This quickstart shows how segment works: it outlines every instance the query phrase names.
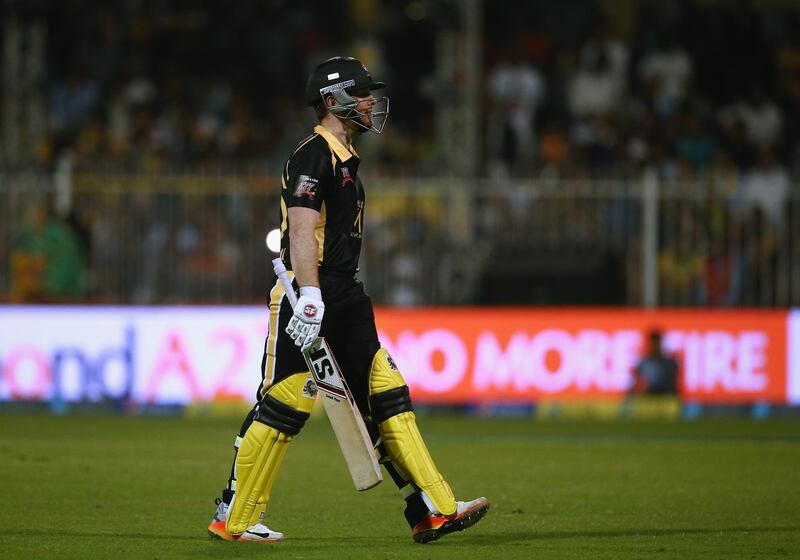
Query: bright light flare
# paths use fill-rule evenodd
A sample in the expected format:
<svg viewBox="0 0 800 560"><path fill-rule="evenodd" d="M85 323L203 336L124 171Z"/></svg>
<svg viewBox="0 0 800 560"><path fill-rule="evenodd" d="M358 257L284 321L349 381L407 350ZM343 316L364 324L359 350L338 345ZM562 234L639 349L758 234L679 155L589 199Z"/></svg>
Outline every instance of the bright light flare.
<svg viewBox="0 0 800 560"><path fill-rule="evenodd" d="M280 246L281 236L278 228L272 230L267 234L266 239L266 244L269 250L275 253L280 253Z"/></svg>

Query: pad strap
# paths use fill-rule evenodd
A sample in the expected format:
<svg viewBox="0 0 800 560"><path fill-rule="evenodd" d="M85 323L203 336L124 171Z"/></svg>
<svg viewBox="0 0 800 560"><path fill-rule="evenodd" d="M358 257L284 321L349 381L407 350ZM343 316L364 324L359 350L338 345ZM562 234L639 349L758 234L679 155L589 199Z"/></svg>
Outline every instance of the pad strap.
<svg viewBox="0 0 800 560"><path fill-rule="evenodd" d="M413 412L408 385L403 386L376 394L370 396L371 408L373 420L379 424L389 418L405 412Z"/></svg>
<svg viewBox="0 0 800 560"><path fill-rule="evenodd" d="M281 432L291 436L297 435L303 427L310 414L306 412L299 411L290 406L279 401L267 394L262 400L258 407L254 420L267 425Z"/></svg>

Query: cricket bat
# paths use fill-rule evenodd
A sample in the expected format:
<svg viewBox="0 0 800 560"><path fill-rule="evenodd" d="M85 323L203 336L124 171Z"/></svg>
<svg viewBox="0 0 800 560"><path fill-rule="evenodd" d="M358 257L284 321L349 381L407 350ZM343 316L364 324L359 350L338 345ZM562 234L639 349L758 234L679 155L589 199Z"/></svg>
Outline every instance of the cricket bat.
<svg viewBox="0 0 800 560"><path fill-rule="evenodd" d="M324 407L357 490L366 490L379 484L383 478L376 454L362 417L326 340L321 336L303 355L310 371L321 394ZM297 298L287 274L286 269L280 258L272 260L273 268L283 287L292 307L296 304Z"/></svg>

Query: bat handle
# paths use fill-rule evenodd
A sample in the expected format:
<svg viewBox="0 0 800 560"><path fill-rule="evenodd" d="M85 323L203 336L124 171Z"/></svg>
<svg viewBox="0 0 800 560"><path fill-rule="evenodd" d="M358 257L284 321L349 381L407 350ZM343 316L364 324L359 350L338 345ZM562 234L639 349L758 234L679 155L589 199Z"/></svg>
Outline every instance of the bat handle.
<svg viewBox="0 0 800 560"><path fill-rule="evenodd" d="M294 289L290 280L289 280L286 268L284 264L280 258L276 258L272 260L273 269L284 289L291 306L294 307L297 302L297 298Z"/></svg>

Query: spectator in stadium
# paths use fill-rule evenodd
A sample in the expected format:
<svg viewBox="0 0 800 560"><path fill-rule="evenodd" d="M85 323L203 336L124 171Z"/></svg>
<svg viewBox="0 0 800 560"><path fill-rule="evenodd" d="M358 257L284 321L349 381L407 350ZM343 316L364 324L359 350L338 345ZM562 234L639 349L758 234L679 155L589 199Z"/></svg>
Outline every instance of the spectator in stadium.
<svg viewBox="0 0 800 560"><path fill-rule="evenodd" d="M620 42L589 41L579 50L578 65L568 78L568 95L570 112L576 117L583 118L594 116L608 116L619 108L626 88L625 78L627 70L627 49Z"/></svg>
<svg viewBox="0 0 800 560"><path fill-rule="evenodd" d="M734 305L739 294L741 281L739 272L741 265L741 254L733 246L730 233L719 232L710 236L709 249L704 261L703 290L701 304L707 306L722 306L726 307ZM729 225L728 231L734 228Z"/></svg>
<svg viewBox="0 0 800 560"><path fill-rule="evenodd" d="M770 222L761 206L757 205L750 208L745 216L743 231L747 233L743 238L743 245L742 249L743 263L741 298L738 303L745 306L775 306L777 292L772 288L776 279L779 242L779 232Z"/></svg>
<svg viewBox="0 0 800 560"><path fill-rule="evenodd" d="M689 54L681 47L675 34L666 34L661 46L646 53L640 63L639 70L640 77L645 87L651 95L654 108L660 117L667 118L677 110L684 98L692 76L693 64Z"/></svg>
<svg viewBox="0 0 800 560"><path fill-rule="evenodd" d="M764 149L759 152L758 165L743 177L741 182L742 196L745 212L749 212L752 208L759 208L763 213L768 225L778 229L782 227L785 214L784 209L789 193L790 183L787 171L776 159L774 153L768 149Z"/></svg>
<svg viewBox="0 0 800 560"><path fill-rule="evenodd" d="M57 81L50 93L50 118L52 130L60 141L67 141L73 137L84 123L84 119L90 116L97 107L101 101L101 95L100 88L96 81L79 69L75 68L70 70L62 80Z"/></svg>
<svg viewBox="0 0 800 560"><path fill-rule="evenodd" d="M511 174L530 172L536 157L536 132L535 119L537 110L544 98L546 88L544 79L540 72L526 57L521 47L517 46L508 60L500 63L489 73L487 86L490 105L487 124L487 149L489 153L489 174L498 177L506 177Z"/></svg>
<svg viewBox="0 0 800 560"><path fill-rule="evenodd" d="M560 123L555 122L544 125L539 141L539 152L542 166L540 175L544 178L557 177L563 174L569 154L570 143L564 128Z"/></svg>
<svg viewBox="0 0 800 560"><path fill-rule="evenodd" d="M747 135L744 123L738 118L730 119L722 118L720 122L721 127L720 131L721 135L720 142L727 156L739 172L743 172L749 169L755 162L755 154L747 139Z"/></svg>
<svg viewBox="0 0 800 560"><path fill-rule="evenodd" d="M695 305L701 300L704 264L700 248L695 242L699 237L699 225L693 209L684 207L678 203L665 206L665 221L675 221L678 229L665 231L664 246L659 258L660 285L662 288L661 303L665 305Z"/></svg>
<svg viewBox="0 0 800 560"><path fill-rule="evenodd" d="M745 135L751 149L774 149L780 144L783 122L783 117L781 109L772 99L768 98L763 88L755 88L747 98L722 111L720 119L729 122L736 119L743 124Z"/></svg>
<svg viewBox="0 0 800 560"><path fill-rule="evenodd" d="M694 171L702 171L708 166L714 155L716 143L707 126L703 126L698 116L690 109L689 109L680 113L676 120L675 152L678 157L689 164Z"/></svg>
<svg viewBox="0 0 800 560"><path fill-rule="evenodd" d="M37 201L30 206L25 224L19 234L11 252L11 274L12 278L10 300L14 302L24 302L53 303L78 301L85 294L85 259L81 249L79 240L68 224L56 216L49 201L43 202Z"/></svg>
<svg viewBox="0 0 800 560"><path fill-rule="evenodd" d="M625 62L615 61L612 57L613 50L605 48L603 43L597 44L589 41L580 51L577 68L567 77L567 92L568 108L573 118L571 133L572 140L592 170L599 172L610 169L616 161L616 150L618 142L618 127L615 122L624 91L624 82L620 79L624 72L619 66Z"/></svg>

